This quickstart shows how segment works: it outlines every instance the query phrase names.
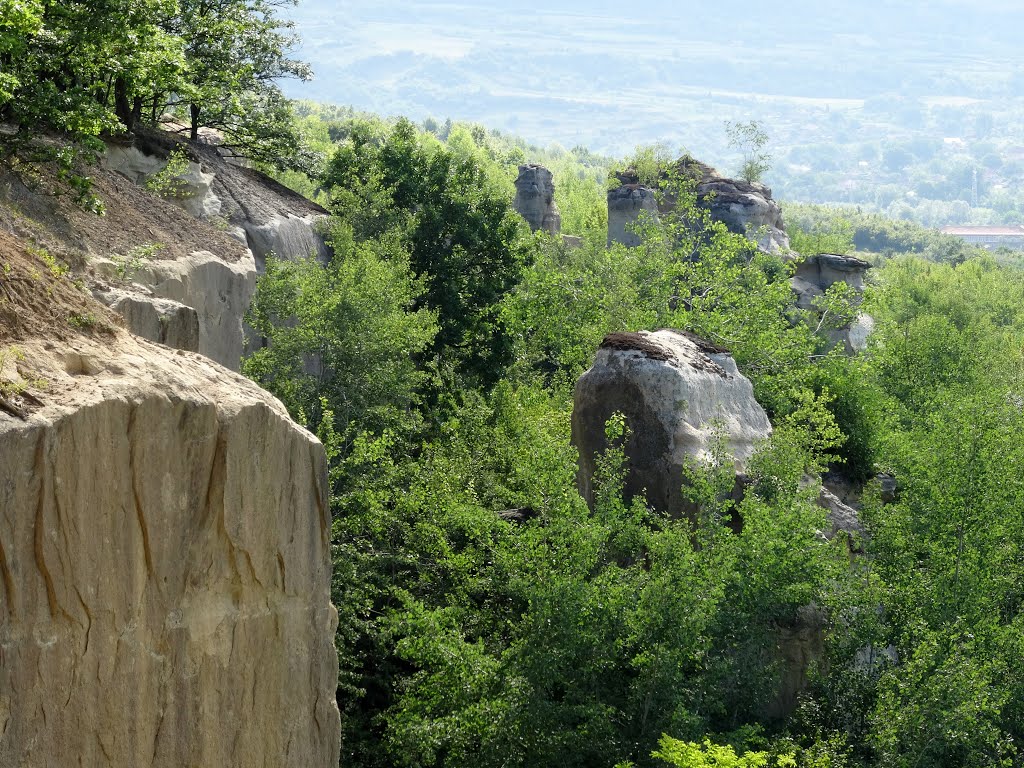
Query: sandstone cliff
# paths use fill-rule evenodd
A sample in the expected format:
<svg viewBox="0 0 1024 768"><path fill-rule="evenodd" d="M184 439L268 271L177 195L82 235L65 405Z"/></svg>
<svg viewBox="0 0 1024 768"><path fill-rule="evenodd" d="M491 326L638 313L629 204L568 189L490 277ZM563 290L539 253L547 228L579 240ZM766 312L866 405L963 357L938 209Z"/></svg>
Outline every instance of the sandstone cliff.
<svg viewBox="0 0 1024 768"><path fill-rule="evenodd" d="M132 768L336 766L339 752L339 716L335 700L337 662L332 639L338 615L330 603L329 513L324 450L314 438L291 421L280 403L250 382L196 353L171 350L121 332L103 307L29 256L12 237L0 232L0 256L5 270L0 322L0 764L27 768L78 765Z"/></svg>
<svg viewBox="0 0 1024 768"><path fill-rule="evenodd" d="M79 278L92 288L95 296L121 311L128 329L143 337L199 352L234 370L239 369L244 340L242 319L255 289L256 263L248 247L209 222L197 219L173 202L150 193L122 175L96 166L90 169L94 191L106 206L102 217L76 207L69 198L52 195L44 180L34 185L13 174L0 175L0 226L71 265Z"/></svg>

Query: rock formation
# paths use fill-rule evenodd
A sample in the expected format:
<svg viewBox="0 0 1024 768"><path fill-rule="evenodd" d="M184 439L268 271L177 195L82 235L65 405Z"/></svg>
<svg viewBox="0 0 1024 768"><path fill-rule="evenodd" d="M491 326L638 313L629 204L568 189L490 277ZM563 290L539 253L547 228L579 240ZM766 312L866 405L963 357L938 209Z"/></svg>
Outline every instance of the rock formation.
<svg viewBox="0 0 1024 768"><path fill-rule="evenodd" d="M67 305L55 313L31 294L14 310L18 325L0 325L0 351L16 339L19 353L16 372L0 371L0 378L45 381L21 407L0 412L0 765L27 768L80 765L126 768L337 766L340 722L335 699L337 660L332 640L338 616L330 603L329 513L324 452L317 440L292 422L279 402L250 382L196 353L169 350L107 326L105 310L66 282L47 301ZM103 332L57 323L75 301ZM0 251L17 272L19 261L7 235L1 235ZM12 283L46 290L50 276Z"/></svg>
<svg viewBox="0 0 1024 768"><path fill-rule="evenodd" d="M196 314L199 328L198 351L232 370L239 369L245 341L242 321L255 291L256 271L254 261L248 252L234 263L208 251L197 251L179 259L152 259L140 264L132 275L133 285L121 290L133 294L131 303L107 304L116 310L128 307L134 308L148 301L147 294L160 299L166 299L193 309ZM105 280L114 280L115 265L108 259L93 260L94 271ZM140 326L138 314L125 315L128 330L155 341L164 341L153 337L146 326ZM116 295L102 290L93 291L103 302ZM169 345L188 350L193 348L173 343Z"/></svg>
<svg viewBox="0 0 1024 768"><path fill-rule="evenodd" d="M272 253L279 258L292 260L312 256L327 261L330 252L318 227L328 214L325 209L255 170L245 167L222 156L215 145L189 145L187 149L191 157L186 171L175 179L178 184L176 194L169 199L196 217L220 222L229 234L248 247L252 253L258 271L262 273L266 257ZM110 145L104 158L104 166L140 184L166 165L168 155L179 145L167 135L144 133L137 137L133 146Z"/></svg>
<svg viewBox="0 0 1024 768"><path fill-rule="evenodd" d="M576 382L572 420L572 439L580 454L579 490L589 504L593 499L592 479L595 471L595 455L606 449L604 432L606 420L615 412L624 413L631 435L624 448L629 461L625 490L627 499L643 492L651 506L675 515L685 514L688 505L681 493L684 463L689 459L706 461L718 439L740 472L760 441L772 432L765 410L756 402L750 381L739 373L731 356L690 334L669 329L652 332L609 334L602 343L592 367Z"/></svg>
<svg viewBox="0 0 1024 768"><path fill-rule="evenodd" d="M561 216L554 198L554 185L551 172L543 166L534 164L519 165L519 175L515 182L516 194L514 200L514 208L528 223L532 231L543 231L553 235L559 234L561 227Z"/></svg>
<svg viewBox="0 0 1024 768"><path fill-rule="evenodd" d="M800 262L790 283L796 296L796 304L799 309L817 311L815 303L829 287L838 282L847 283L855 294L857 303L864 289L864 277L871 264L856 257L836 254L822 253ZM874 321L870 316L862 313L846 326L830 331L829 336L833 344L842 344L849 355L865 349Z"/></svg>
<svg viewBox="0 0 1024 768"><path fill-rule="evenodd" d="M641 243L641 239L633 230L643 213L656 220L659 212L654 190L638 183L624 183L607 192L608 220L608 247L615 243L620 243L628 247L636 247Z"/></svg>
<svg viewBox="0 0 1024 768"><path fill-rule="evenodd" d="M211 284L206 279L192 280L178 269L181 279L155 271L141 274L135 278L158 296L177 299L197 308L202 326L200 351L237 371L246 339L241 320L249 306L257 274L262 274L268 255L287 260L314 257L325 263L331 254L320 228L328 211L259 172L221 155L214 140L185 146L165 134L143 131L131 146L109 145L103 161L104 167L140 185L165 168L172 152L179 148L190 156L186 169L174 178L175 192L168 201L202 221L215 225L246 249L242 266L253 274L243 277L237 268L221 270L214 283L216 290L199 296L195 289ZM259 346L263 341L249 331L249 345ZM181 265L209 267L202 259ZM223 316L226 311L232 313L230 319Z"/></svg>
<svg viewBox="0 0 1024 768"><path fill-rule="evenodd" d="M589 504L593 504L595 456L607 448L604 427L612 413L622 413L631 432L624 446L628 462L624 493L627 500L643 492L649 506L679 517L693 511L682 493L684 464L691 460L705 462L719 445L736 465L738 491L744 466L760 442L772 433L768 418L754 397L751 382L739 373L730 355L689 333L664 329L653 333L615 333L604 338L592 367L576 382L572 420L572 439L579 452L578 488ZM788 624L771 626L776 646L771 650L782 671L777 692L764 711L766 718L780 717L793 712L799 693L806 689L810 667L824 658L824 616L815 606L803 606ZM817 502L826 511L830 527L820 534L829 539L842 533L853 542L865 533L855 511L823 487ZM818 484L818 479L807 478L809 484Z"/></svg>
<svg viewBox="0 0 1024 768"><path fill-rule="evenodd" d="M183 210L181 206L138 187L135 180L161 164L133 149L111 148L112 156L137 160L138 173L121 166L127 175L96 167L92 175L94 189L107 206L103 217L78 209L66 198L46 194L45 190L30 189L15 177L0 178L0 203L8 202L11 209L0 208L0 221L7 219L7 227L73 264L82 264L83 277L98 298L122 312L128 328L144 337L199 351L235 371L240 367L244 336L242 321L255 287L256 265L250 249L225 232ZM188 322L160 298L193 308L199 324L199 340L196 346L183 325L174 329L166 323Z"/></svg>
<svg viewBox="0 0 1024 768"><path fill-rule="evenodd" d="M142 286L133 286L133 290L127 290L98 282L93 288L94 297L118 313L123 319L128 330L141 337L173 348L189 351L200 351L200 326L198 314L194 308L172 300L158 298Z"/></svg>
<svg viewBox="0 0 1024 768"><path fill-rule="evenodd" d="M722 222L730 231L744 235L756 242L761 249L770 252L781 252L789 250L789 240L785 233L781 209L768 187L761 184L723 177L714 168L689 157L684 157L677 162L673 172L679 179L692 181L698 205L705 207L713 220ZM623 242L620 225L612 226L613 206L620 207L625 193L613 197L614 189L609 195L609 242ZM639 179L635 172L628 170L617 175L622 187L633 189L639 187ZM669 188L661 202L656 207L659 213L666 214L676 205L676 199ZM669 180L669 174L664 173L661 180ZM622 214L617 214L616 219L623 219Z"/></svg>

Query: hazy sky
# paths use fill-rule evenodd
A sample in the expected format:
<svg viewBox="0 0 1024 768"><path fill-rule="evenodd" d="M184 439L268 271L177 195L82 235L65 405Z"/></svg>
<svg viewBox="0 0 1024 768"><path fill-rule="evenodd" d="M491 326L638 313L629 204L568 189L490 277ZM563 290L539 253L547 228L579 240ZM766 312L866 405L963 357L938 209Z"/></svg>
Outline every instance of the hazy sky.
<svg viewBox="0 0 1024 768"><path fill-rule="evenodd" d="M912 3L733 0L728 3L655 0L633 3L605 0L426 2L301 0L293 14L304 43L299 54L313 65L317 80L307 85L288 84L289 95L345 104L378 113L469 120L512 131L538 142L583 143L608 150L662 137L675 126L713 119L771 116L781 100L798 112L812 107L854 109L876 96L909 100L1019 98L1024 69L1020 30L1024 28L1024 9L1011 2L951 0ZM699 144L701 131L679 128L673 138ZM635 123L628 139L619 140L624 119Z"/></svg>

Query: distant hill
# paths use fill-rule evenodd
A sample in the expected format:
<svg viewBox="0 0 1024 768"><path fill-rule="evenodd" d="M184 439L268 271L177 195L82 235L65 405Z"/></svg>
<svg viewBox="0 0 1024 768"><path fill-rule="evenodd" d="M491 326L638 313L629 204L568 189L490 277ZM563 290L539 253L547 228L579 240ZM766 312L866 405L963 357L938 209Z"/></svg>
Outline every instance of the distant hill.
<svg viewBox="0 0 1024 768"><path fill-rule="evenodd" d="M751 2L680 4L657 0L636 5L568 0L540 6L523 2L400 2L388 0L368 4L303 0L291 11L304 41L301 53L315 68L313 83L287 85L290 95L353 106L378 113L466 120L518 134L536 144L580 145L619 156L638 144L659 141L690 151L728 170L737 160L722 131L724 120L759 120L770 134L775 165L766 180L785 196L808 201L853 203L884 209L894 202L892 193L877 194L891 172L906 181L905 167L931 162L944 138L960 138L972 169L988 154L1005 159L1024 142L1024 59L1020 55L1018 5L1003 1L970 3L954 0L894 5L873 0L857 4L799 1L782 4ZM971 203L971 172L960 159L949 167L920 170L933 187L954 176L951 194L936 197L923 187L909 203L930 199ZM979 205L986 207L986 186L1015 187L1015 175L982 172ZM933 150L913 152L904 164L897 153L884 165L884 152L928 141ZM971 217L969 212L944 210L921 217L953 221ZM1010 213L993 208L980 219L1006 219ZM975 152L972 141L994 142Z"/></svg>

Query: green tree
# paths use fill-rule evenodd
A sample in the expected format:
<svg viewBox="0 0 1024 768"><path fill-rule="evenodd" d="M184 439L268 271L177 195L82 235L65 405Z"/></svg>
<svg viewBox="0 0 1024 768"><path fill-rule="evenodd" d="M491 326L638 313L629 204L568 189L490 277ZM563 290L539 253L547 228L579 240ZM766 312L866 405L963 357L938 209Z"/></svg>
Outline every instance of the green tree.
<svg viewBox="0 0 1024 768"><path fill-rule="evenodd" d="M425 308L413 309L418 284L409 271L408 256L392 241L354 243L342 225L337 226L331 239L335 254L328 266L311 259L299 262L284 262L269 258L249 314L250 325L268 342L245 359L243 372L282 399L293 415L315 429L330 411L333 430L349 439L362 430L379 434L391 429L409 433L416 424L411 415L424 374L416 369L412 357L429 345L436 330L434 314Z"/></svg>
<svg viewBox="0 0 1024 768"><path fill-rule="evenodd" d="M480 385L492 386L512 359L512 340L498 312L502 298L519 282L524 268L532 261L533 243L522 220L512 209L510 196L496 193L487 170L477 156L462 157L437 145L422 142L411 122L402 119L379 141L364 129L355 130L348 143L334 155L324 179L336 212L355 222L357 236L372 237L384 231L397 231L409 247L411 268L425 283L419 301L437 313L439 330L429 351L440 371L454 370Z"/></svg>
<svg viewBox="0 0 1024 768"><path fill-rule="evenodd" d="M729 146L740 151L742 155L742 164L740 170L740 176L749 183L760 182L771 166L771 156L764 149L768 142L768 135L757 121L739 122L726 121L725 125Z"/></svg>
<svg viewBox="0 0 1024 768"><path fill-rule="evenodd" d="M290 106L276 83L283 78L310 79L311 71L308 65L290 57L297 40L291 32L293 24L280 18L280 11L295 4L296 0L179 0L180 10L168 23L169 29L184 42L187 73L173 93L187 106L191 140L196 140L200 127L213 128L223 132L226 146L252 159L280 167L296 167L310 171L311 158L305 157L291 116Z"/></svg>

